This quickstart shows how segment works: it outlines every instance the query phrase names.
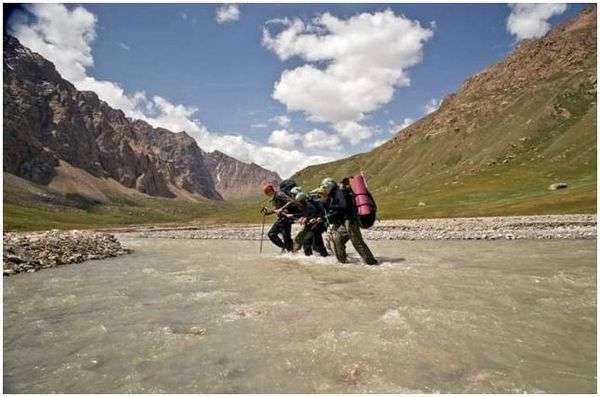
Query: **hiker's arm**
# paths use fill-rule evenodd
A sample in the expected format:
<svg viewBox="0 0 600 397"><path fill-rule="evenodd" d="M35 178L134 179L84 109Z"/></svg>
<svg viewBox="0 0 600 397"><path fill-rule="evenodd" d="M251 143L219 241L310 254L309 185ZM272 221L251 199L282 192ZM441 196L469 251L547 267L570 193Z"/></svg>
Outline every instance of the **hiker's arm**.
<svg viewBox="0 0 600 397"><path fill-rule="evenodd" d="M260 212L264 215L270 215L275 213L275 211L266 207L262 207Z"/></svg>
<svg viewBox="0 0 600 397"><path fill-rule="evenodd" d="M280 191L279 190L276 194L278 199L279 199L285 202L286 204L295 202L294 201L294 200L286 194Z"/></svg>
<svg viewBox="0 0 600 397"><path fill-rule="evenodd" d="M293 203L292 202L291 200L286 203L286 204L281 207L277 209L274 209L273 211L278 214L285 214L285 212L284 212L289 205Z"/></svg>

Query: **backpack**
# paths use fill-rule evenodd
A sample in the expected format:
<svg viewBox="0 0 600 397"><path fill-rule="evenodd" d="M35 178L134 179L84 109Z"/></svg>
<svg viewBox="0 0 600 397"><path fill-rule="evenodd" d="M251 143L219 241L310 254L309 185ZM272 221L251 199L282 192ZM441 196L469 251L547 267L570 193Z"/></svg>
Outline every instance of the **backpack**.
<svg viewBox="0 0 600 397"><path fill-rule="evenodd" d="M292 189L293 188L297 186L297 183L292 179L286 179L282 181L281 181L279 186L279 190L283 192L290 197L294 197L291 191Z"/></svg>
<svg viewBox="0 0 600 397"><path fill-rule="evenodd" d="M374 199L371 193L368 191L366 183L362 174L351 177L351 182L350 184L353 192L354 204L359 222L361 228L367 229L374 225L376 218L377 207Z"/></svg>

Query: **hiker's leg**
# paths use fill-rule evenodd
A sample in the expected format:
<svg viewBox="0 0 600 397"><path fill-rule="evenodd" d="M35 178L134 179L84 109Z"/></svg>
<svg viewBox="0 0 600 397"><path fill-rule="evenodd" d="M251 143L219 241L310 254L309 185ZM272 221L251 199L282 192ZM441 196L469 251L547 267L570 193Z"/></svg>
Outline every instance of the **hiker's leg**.
<svg viewBox="0 0 600 397"><path fill-rule="evenodd" d="M327 250L324 244L322 235L324 231L322 227L317 227L313 232L313 247L320 255L324 257L328 256Z"/></svg>
<svg viewBox="0 0 600 397"><path fill-rule="evenodd" d="M334 256L335 252L333 241L333 233L332 228L330 228L326 230L322 236L326 249L328 253L329 254Z"/></svg>
<svg viewBox="0 0 600 397"><path fill-rule="evenodd" d="M346 244L349 238L345 225L335 225L333 232L333 238L334 252L337 258L340 263L346 263L347 261Z"/></svg>
<svg viewBox="0 0 600 397"><path fill-rule="evenodd" d="M303 229L299 231L294 238L293 245L293 251L296 252L302 248L302 246L305 234L305 229Z"/></svg>
<svg viewBox="0 0 600 397"><path fill-rule="evenodd" d="M302 242L303 249L306 256L309 256L313 254L312 247L313 242L314 238L314 234L312 230L306 230L304 234L304 238Z"/></svg>
<svg viewBox="0 0 600 397"><path fill-rule="evenodd" d="M280 248L284 248L285 247L284 243L279 236L280 233L282 233L282 226L280 222L280 220L277 220L271 227L268 232L268 236L269 238L273 243L274 244Z"/></svg>
<svg viewBox="0 0 600 397"><path fill-rule="evenodd" d="M292 252L293 250L293 241L291 235L292 222L286 219L284 219L282 223L282 232L284 247L287 251Z"/></svg>
<svg viewBox="0 0 600 397"><path fill-rule="evenodd" d="M374 265L378 264L377 260L376 260L371 251L365 242L362 236L359 225L357 220L353 219L346 221L346 227L352 244L363 260L366 264L370 265Z"/></svg>

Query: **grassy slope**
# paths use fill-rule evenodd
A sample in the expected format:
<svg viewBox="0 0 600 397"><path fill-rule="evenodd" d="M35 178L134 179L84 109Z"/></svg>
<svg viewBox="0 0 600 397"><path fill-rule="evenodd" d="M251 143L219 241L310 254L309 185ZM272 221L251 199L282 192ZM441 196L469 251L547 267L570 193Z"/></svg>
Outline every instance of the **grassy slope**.
<svg viewBox="0 0 600 397"><path fill-rule="evenodd" d="M240 222L260 222L261 219L257 209L256 200L232 202L228 203L208 201L200 202L145 197L140 195L135 197L112 192L108 195L112 203L106 204L95 202L80 196L63 196L43 186L24 181L14 183L15 177L9 183L5 177L4 190L3 223L4 231L16 231L58 229L82 229L114 227L143 224L180 225L199 223ZM41 199L42 195L47 199Z"/></svg>
<svg viewBox="0 0 600 397"><path fill-rule="evenodd" d="M325 176L342 177L364 170L369 177L370 187L380 207L382 218L404 218L565 213L596 212L596 96L588 93L591 87L583 70L596 69L595 54L582 65L582 72L569 75L556 75L531 91L524 92L510 99L511 106L492 118L478 123L471 134L462 129L428 137L418 134L400 143L388 143L370 152L321 166L310 167L298 173L297 179L307 186L314 186ZM558 181L569 183L569 189L554 191L547 190L550 184ZM566 109L569 115L558 115L553 109ZM418 206L418 202L425 202L426 206Z"/></svg>

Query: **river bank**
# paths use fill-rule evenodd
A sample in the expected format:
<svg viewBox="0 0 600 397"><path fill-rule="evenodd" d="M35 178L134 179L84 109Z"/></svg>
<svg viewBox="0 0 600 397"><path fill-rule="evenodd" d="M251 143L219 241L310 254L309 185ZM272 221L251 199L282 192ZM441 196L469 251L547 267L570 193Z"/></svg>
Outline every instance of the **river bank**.
<svg viewBox="0 0 600 397"><path fill-rule="evenodd" d="M371 228L362 232L366 240L481 240L550 239L587 240L596 238L596 214L576 214L574 215L550 215L499 217L455 218L408 220L387 220L378 222ZM259 240L261 236L261 224L253 225L204 225L166 228L162 227L145 227L109 230L115 232L131 234L138 237L147 238L196 239ZM265 234L274 218L269 216L266 220Z"/></svg>
<svg viewBox="0 0 600 397"><path fill-rule="evenodd" d="M55 230L31 233L3 233L3 274L6 276L18 273L33 272L43 269L90 260L119 256L131 252L121 246L121 244L112 234L77 230L66 232Z"/></svg>
<svg viewBox="0 0 600 397"><path fill-rule="evenodd" d="M92 231L71 231L67 232L55 230L43 232L23 233L4 233L4 275L26 272L32 272L45 268L122 255L128 252L119 241L123 236L141 238L212 240L260 240L262 225L225 224L215 225L200 224L180 227L144 226ZM567 215L461 218L406 220L387 220L378 222L371 228L363 231L364 239L372 241L385 240L596 240L596 215L585 214ZM265 223L263 239L274 218L268 216ZM300 227L294 224L294 233Z"/></svg>

